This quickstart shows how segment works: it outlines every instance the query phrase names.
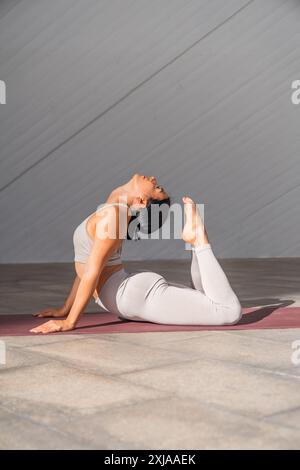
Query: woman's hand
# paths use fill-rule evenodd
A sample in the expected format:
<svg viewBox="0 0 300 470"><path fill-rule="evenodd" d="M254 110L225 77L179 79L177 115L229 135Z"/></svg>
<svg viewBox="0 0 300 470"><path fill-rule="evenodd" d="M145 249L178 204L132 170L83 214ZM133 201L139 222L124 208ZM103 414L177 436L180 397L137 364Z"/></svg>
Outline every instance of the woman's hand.
<svg viewBox="0 0 300 470"><path fill-rule="evenodd" d="M57 318L58 317L62 317L66 316L68 312L66 311L64 307L56 309L54 308L49 308L38 312L33 314L34 317L42 318L53 317Z"/></svg>
<svg viewBox="0 0 300 470"><path fill-rule="evenodd" d="M74 325L72 325L65 320L51 320L47 322L42 324L41 325L30 330L30 332L35 333L40 333L45 334L59 332L68 331L74 329Z"/></svg>

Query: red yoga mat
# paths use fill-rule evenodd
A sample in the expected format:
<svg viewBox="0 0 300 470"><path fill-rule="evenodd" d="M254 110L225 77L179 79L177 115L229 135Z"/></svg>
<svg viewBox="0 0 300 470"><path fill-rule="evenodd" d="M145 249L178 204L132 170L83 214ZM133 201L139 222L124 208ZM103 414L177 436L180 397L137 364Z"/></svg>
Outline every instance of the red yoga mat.
<svg viewBox="0 0 300 470"><path fill-rule="evenodd" d="M64 332L63 334L90 334L113 333L165 332L182 331L223 330L241 330L274 329L300 328L300 307L278 307L272 306L249 308L243 308L243 317L237 325L229 326L199 326L177 325L164 325L145 322L139 322L123 320L114 314L108 313L86 313L80 319L76 329L69 332ZM30 315L20 314L22 315L0 315L0 336L24 336L35 335L28 330L50 319L36 318ZM63 333L51 333L54 334L61 334Z"/></svg>

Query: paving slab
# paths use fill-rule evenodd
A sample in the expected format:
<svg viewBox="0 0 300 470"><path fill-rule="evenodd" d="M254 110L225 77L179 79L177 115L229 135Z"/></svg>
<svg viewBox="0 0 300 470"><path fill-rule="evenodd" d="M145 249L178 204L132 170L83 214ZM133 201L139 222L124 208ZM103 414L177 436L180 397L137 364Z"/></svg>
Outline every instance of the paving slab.
<svg viewBox="0 0 300 470"><path fill-rule="evenodd" d="M37 422L19 415L8 412L6 410L0 409L1 432L0 435L0 449L5 450L41 450L48 449L55 450L62 449L79 450L84 446L89 449L89 443L81 438L80 440L70 433L54 428L48 426L44 426Z"/></svg>
<svg viewBox="0 0 300 470"><path fill-rule="evenodd" d="M28 347L27 350L45 357L57 359L71 364L78 368L86 368L90 370L96 370L105 374L110 375L162 366L163 365L178 363L189 360L195 356L192 350L187 352L174 349L150 348L141 344L135 344L126 342L110 341L99 338L95 339L89 338L81 341L72 341L60 343L52 343L43 345Z"/></svg>
<svg viewBox="0 0 300 470"><path fill-rule="evenodd" d="M46 407L49 405L54 405L62 407L67 412L72 414L76 410L81 413L86 414L94 413L96 410L105 409L113 405L134 403L140 400L162 396L166 393L151 388L127 383L117 379L98 374L87 372L55 362L50 362L45 365L36 365L29 368L21 368L9 370L0 375L0 400L5 400L7 398L13 398L21 400L28 399L32 401L33 408L35 402L42 404Z"/></svg>
<svg viewBox="0 0 300 470"><path fill-rule="evenodd" d="M58 343L70 341L81 340L85 338L81 335L63 335L65 334L54 335L49 334L49 335L24 336L0 336L0 340L4 341L7 345L12 347L19 348L23 348L28 346L41 345L52 343ZM0 321L1 323L1 316Z"/></svg>
<svg viewBox="0 0 300 470"><path fill-rule="evenodd" d="M227 333L226 331L222 332L218 331L206 336L200 336L189 337L176 341L176 346L171 343L161 343L156 346L157 349L162 349L169 350L174 348L177 352L190 353L200 358L215 359L223 362L227 362L250 366L265 369L269 369L274 372L279 371L294 374L295 368L291 360L292 350L290 341L273 341L271 342L263 337L259 337L255 335L239 335L234 332Z"/></svg>
<svg viewBox="0 0 300 470"><path fill-rule="evenodd" d="M294 428L300 431L300 407L292 409L282 412L276 413L268 417L267 418L268 421L273 423L287 427ZM299 447L300 449L300 444Z"/></svg>
<svg viewBox="0 0 300 470"><path fill-rule="evenodd" d="M5 360L5 364L0 364L0 374L5 372L10 369L15 368L19 368L24 367L28 368L33 365L42 364L49 362L47 358L33 352L27 351L23 349L17 349L10 347L6 347Z"/></svg>
<svg viewBox="0 0 300 470"><path fill-rule="evenodd" d="M274 374L267 370L262 370L240 364L234 364L208 359L200 359L184 363L160 367L154 369L123 374L118 376L131 383L147 386L181 397L197 399L199 402L222 407L233 412L238 412L246 416L261 417L294 407L300 406L300 382L299 378L286 374L282 376Z"/></svg>
<svg viewBox="0 0 300 470"><path fill-rule="evenodd" d="M101 434L104 428L108 434L121 441L121 449L131 448L136 449L270 449L298 449L300 445L300 431L280 426L260 420L240 416L211 406L203 405L193 399L183 399L173 397L165 399L151 400L124 407L112 409L108 412L96 414L89 419L84 417L74 422L72 427L78 440L85 429L85 435L96 448L101 442Z"/></svg>

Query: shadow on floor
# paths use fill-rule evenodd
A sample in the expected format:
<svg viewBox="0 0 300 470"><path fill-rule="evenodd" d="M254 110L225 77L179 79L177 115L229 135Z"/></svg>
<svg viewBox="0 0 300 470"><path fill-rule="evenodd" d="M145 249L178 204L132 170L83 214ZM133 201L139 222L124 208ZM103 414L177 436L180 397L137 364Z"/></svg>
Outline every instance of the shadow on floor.
<svg viewBox="0 0 300 470"><path fill-rule="evenodd" d="M238 324L240 325L244 325L253 323L258 322L262 320L266 317L272 314L276 309L288 307L295 302L292 300L285 300L265 298L263 299L258 299L244 300L240 302L244 308L254 307L258 305L266 305L250 313L248 313L242 317Z"/></svg>

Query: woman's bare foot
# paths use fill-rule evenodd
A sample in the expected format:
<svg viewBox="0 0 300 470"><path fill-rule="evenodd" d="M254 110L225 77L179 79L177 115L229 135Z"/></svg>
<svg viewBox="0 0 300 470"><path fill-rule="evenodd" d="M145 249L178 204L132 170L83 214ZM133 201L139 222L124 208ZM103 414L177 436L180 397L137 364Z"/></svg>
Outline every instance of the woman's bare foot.
<svg viewBox="0 0 300 470"><path fill-rule="evenodd" d="M193 245L200 248L204 246L209 243L203 222L202 221L196 205L193 200L189 197L185 196L182 199L184 203L185 223L182 234L182 238L185 242Z"/></svg>

